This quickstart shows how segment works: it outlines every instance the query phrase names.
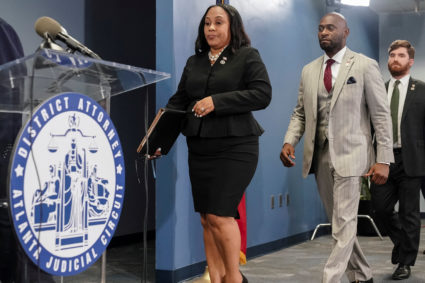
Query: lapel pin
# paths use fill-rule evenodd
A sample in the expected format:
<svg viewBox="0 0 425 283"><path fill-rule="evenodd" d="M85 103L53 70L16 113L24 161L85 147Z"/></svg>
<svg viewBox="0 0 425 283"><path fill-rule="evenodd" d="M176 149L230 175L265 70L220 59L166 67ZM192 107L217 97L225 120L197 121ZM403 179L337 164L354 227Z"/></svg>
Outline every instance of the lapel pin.
<svg viewBox="0 0 425 283"><path fill-rule="evenodd" d="M346 63L346 67L349 67L351 65L353 57L349 57L351 58L348 58Z"/></svg>
<svg viewBox="0 0 425 283"><path fill-rule="evenodd" d="M409 90L414 91L415 89L415 84L412 84L411 87L411 89Z"/></svg>
<svg viewBox="0 0 425 283"><path fill-rule="evenodd" d="M223 58L220 62L221 65L222 63L222 65L226 63L226 62Z"/></svg>

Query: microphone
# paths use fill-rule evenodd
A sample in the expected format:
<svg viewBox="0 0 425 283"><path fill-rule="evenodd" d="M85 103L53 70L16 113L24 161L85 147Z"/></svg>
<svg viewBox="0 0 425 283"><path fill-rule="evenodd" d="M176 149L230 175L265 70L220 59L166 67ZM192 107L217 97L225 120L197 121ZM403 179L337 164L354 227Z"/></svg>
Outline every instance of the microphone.
<svg viewBox="0 0 425 283"><path fill-rule="evenodd" d="M55 20L49 17L44 16L37 19L34 26L36 33L42 37L42 38L46 38L46 35L54 40L59 40L63 42L73 51L77 51L86 56L91 57L97 59L102 59L98 55L85 46L77 40L70 36L64 28Z"/></svg>

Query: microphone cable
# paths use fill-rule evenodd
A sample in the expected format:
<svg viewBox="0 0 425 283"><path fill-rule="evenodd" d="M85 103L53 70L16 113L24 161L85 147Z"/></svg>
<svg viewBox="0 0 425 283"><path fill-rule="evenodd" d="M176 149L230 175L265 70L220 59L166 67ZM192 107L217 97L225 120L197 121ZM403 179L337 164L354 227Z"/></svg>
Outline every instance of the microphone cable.
<svg viewBox="0 0 425 283"><path fill-rule="evenodd" d="M36 57L32 65L31 71L30 88L30 105L29 122L29 126L33 127L33 120L32 120L34 112L34 89L35 67L37 59ZM29 138L31 144L29 148L35 170L37 180L40 191L40 205L43 206L43 199L41 193L42 190L41 179L37 163L34 155L33 146L35 140L30 133ZM28 275L28 258L25 252L26 251L22 251L23 255L25 258L25 269L24 276L25 282L30 282ZM40 255L37 259L37 282L40 283L41 281ZM41 243L40 244L41 234L41 227L40 227L36 236L37 238L37 251L39 251ZM41 219L42 215L42 210L40 209L38 217Z"/></svg>
<svg viewBox="0 0 425 283"><path fill-rule="evenodd" d="M147 269L147 233L148 219L149 197L149 186L148 182L149 164L149 160L146 156L139 154L136 158L135 162L135 166L138 184L142 186L142 181L143 181L143 186L145 193L145 207L143 217L143 240L142 238L143 246L142 272L142 278L141 282L146 283L148 270ZM149 124L148 125L149 117L149 95L148 86L146 86L145 95L144 127L145 133L147 133ZM143 171L143 180L142 180L140 179L139 161L143 161L142 165L144 166ZM147 140L146 145L147 152L149 152L149 140ZM145 84L146 83L145 79L142 74L142 78Z"/></svg>

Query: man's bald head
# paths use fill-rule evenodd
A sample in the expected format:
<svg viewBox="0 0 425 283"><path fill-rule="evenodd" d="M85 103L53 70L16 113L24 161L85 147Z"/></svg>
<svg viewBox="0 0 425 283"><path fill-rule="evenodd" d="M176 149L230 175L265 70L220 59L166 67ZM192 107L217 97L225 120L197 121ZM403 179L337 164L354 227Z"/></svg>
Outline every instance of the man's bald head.
<svg viewBox="0 0 425 283"><path fill-rule="evenodd" d="M346 45L346 39L349 35L349 31L345 17L341 14L336 12L332 12L325 15L321 20L319 24L319 28L318 35L320 46L327 54L330 58L334 55Z"/></svg>
<svg viewBox="0 0 425 283"><path fill-rule="evenodd" d="M333 16L337 18L338 20L342 20L345 26L347 27L346 19L345 16L340 13L336 12L332 12L325 15L326 16Z"/></svg>

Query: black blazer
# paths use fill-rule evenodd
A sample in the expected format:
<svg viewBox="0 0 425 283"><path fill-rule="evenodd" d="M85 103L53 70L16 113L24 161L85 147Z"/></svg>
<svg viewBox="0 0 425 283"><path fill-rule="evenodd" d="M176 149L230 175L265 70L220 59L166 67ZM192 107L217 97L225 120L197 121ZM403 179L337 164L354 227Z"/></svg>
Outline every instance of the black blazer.
<svg viewBox="0 0 425 283"><path fill-rule="evenodd" d="M222 53L213 66L210 65L207 52L191 56L187 61L177 91L170 99L166 107L189 111L182 125L182 132L185 136L216 137L241 136L260 136L264 131L252 115L251 111L263 109L271 102L271 86L266 68L257 50L250 47L243 47L233 54L228 46ZM212 96L215 110L204 117L200 118L195 117L191 111L195 103L208 96Z"/></svg>
<svg viewBox="0 0 425 283"><path fill-rule="evenodd" d="M7 190L8 168L10 156L15 138L18 133L21 126L21 114L4 113L0 113L0 199L7 197ZM0 18L0 65L1 65L24 56L22 45L18 36L13 27ZM21 98L19 84L12 88L9 86L0 85L0 102L6 104L13 104L18 105ZM6 218L0 216L0 226L5 227L1 225L10 226L6 212ZM0 215L4 213L0 210ZM18 75L22 75L21 71Z"/></svg>
<svg viewBox="0 0 425 283"><path fill-rule="evenodd" d="M403 109L400 128L402 149L402 156L404 169L407 175L413 177L425 176L425 83L417 79L410 78L406 97ZM385 84L388 90L389 81Z"/></svg>

